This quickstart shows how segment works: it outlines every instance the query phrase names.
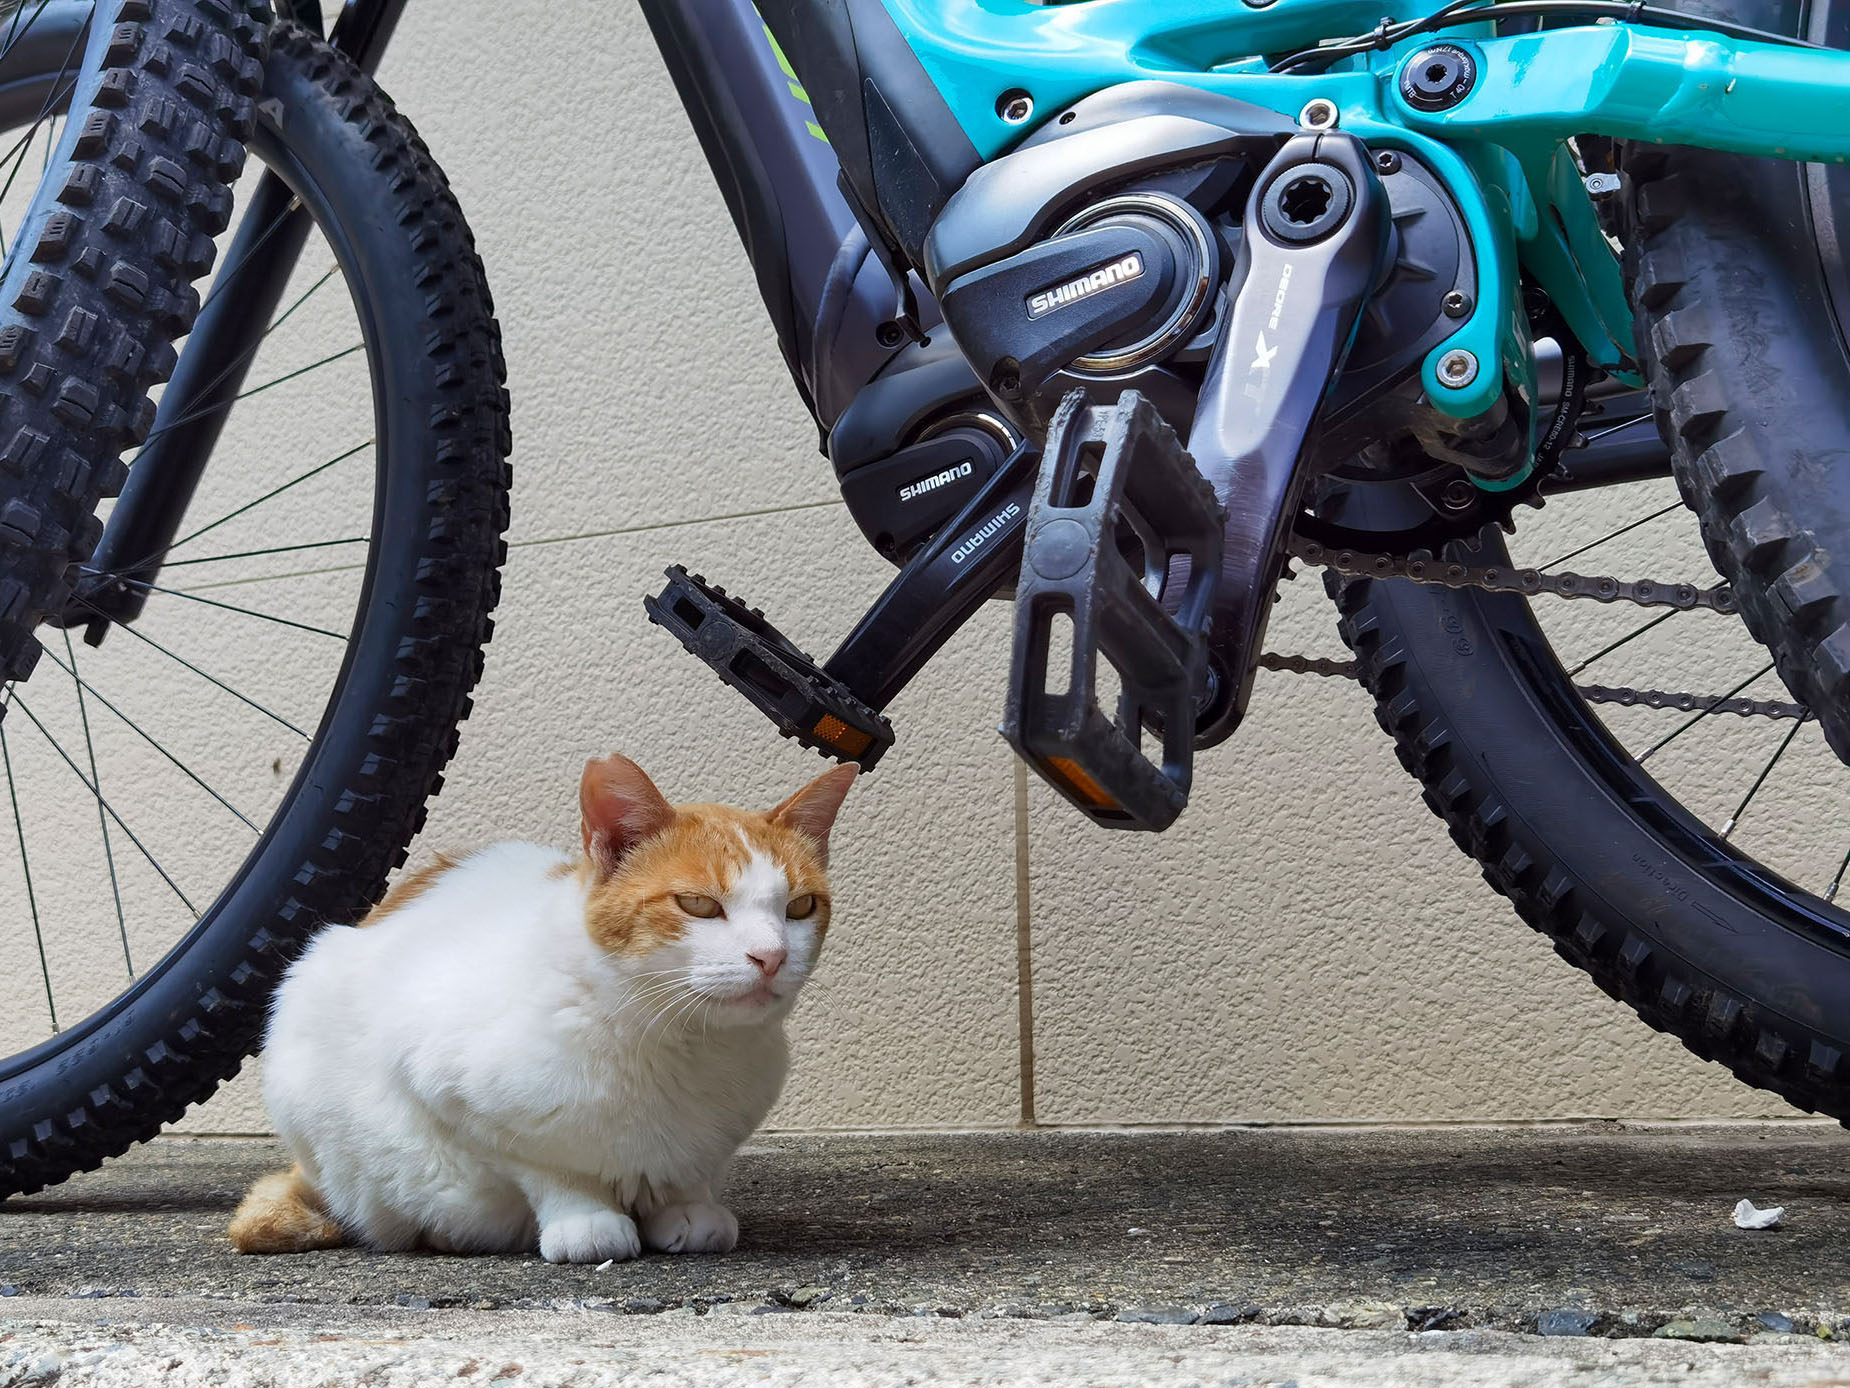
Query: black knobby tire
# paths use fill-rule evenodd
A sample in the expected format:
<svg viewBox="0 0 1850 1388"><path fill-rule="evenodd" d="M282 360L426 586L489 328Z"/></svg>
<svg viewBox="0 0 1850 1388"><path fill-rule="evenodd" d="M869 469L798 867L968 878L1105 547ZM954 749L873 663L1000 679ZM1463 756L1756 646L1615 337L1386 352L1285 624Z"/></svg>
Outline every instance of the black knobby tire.
<svg viewBox="0 0 1850 1388"><path fill-rule="evenodd" d="M75 567L88 559L102 530L94 515L100 499L117 494L126 474L119 455L146 437L155 413L148 391L172 373L174 341L190 329L200 304L191 283L209 269L232 206L229 184L242 169L261 85L270 9L262 0L106 0L96 7L90 51L101 58L81 73L70 94L70 117L0 279L0 678L25 678L41 653L35 632L45 617L63 612Z"/></svg>
<svg viewBox="0 0 1850 1388"><path fill-rule="evenodd" d="M1846 347L1845 248L1826 235L1822 249L1813 196L1829 199L1850 215L1850 192L1841 173L1693 148L1630 146L1622 156L1629 183L1627 268L1635 307L1635 328L1656 414L1686 501L1697 511L1710 558L1732 585L1744 621L1774 657L1778 673L1797 700L1811 708L1837 756L1850 763L1850 353ZM1796 7L1774 0L1706 0L1681 7L1765 29L1797 33Z"/></svg>
<svg viewBox="0 0 1850 1388"><path fill-rule="evenodd" d="M373 537L356 623L322 723L284 801L244 866L188 936L110 1006L29 1052L0 1063L0 1194L35 1190L119 1153L212 1092L259 1044L269 993L303 940L324 922L356 919L378 895L417 829L456 741L492 626L507 515L509 431L505 373L487 285L463 216L424 144L367 77L304 30L278 25L266 72L267 96L252 146L307 204L352 287L373 373L378 474Z"/></svg>
<svg viewBox="0 0 1850 1388"><path fill-rule="evenodd" d="M1328 584L1381 725L1457 843L1526 920L1606 992L1701 1056L1801 1107L1850 1122L1850 916L1737 851L1651 779L1578 695L1526 602L1514 596L1363 580ZM1685 501L1697 511L1712 560L1731 581L1749 630L1772 651L1788 688L1814 711L1838 756L1850 759L1850 594L1833 574L1831 546L1850 538L1850 366L1830 289L1844 277L1840 251L1821 255L1802 166L1691 149L1631 146L1624 155L1630 205L1626 264L1653 404ZM1795 34L1800 8L1782 0L1700 0L1680 7ZM1460 558L1474 564L1508 563L1500 535Z"/></svg>
<svg viewBox="0 0 1850 1388"><path fill-rule="evenodd" d="M1850 918L1734 851L1651 780L1581 700L1522 597L1387 581L1358 580L1328 583L1341 611L1341 630L1403 766L1421 782L1425 801L1498 892L1568 960L1655 1029L1675 1034L1697 1056L1724 1064L1748 1084L1775 1092L1799 1107L1850 1120ZM1460 557L1477 564L1509 563L1499 539Z"/></svg>

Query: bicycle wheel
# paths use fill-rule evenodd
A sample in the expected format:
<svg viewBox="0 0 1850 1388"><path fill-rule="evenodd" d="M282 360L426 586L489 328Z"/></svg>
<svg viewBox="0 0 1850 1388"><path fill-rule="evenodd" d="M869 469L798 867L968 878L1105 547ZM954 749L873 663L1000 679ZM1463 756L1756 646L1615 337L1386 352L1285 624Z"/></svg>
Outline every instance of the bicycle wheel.
<svg viewBox="0 0 1850 1388"><path fill-rule="evenodd" d="M490 633L507 512L508 413L499 340L484 276L463 217L427 150L370 79L308 32L283 24L275 31L251 153L310 219L297 271L255 350L187 511L152 578L86 571L32 678L9 685L0 733L0 896L13 923L0 946L0 1107L0 1194L38 1189L124 1149L208 1094L258 1045L268 994L302 940L325 921L355 920L378 895L439 786ZM223 263L205 298L238 295L244 260ZM122 621L98 618L125 586L146 603ZM108 519L112 530L137 496L132 484ZM188 422L162 416L151 439ZM259 253L291 233L258 236ZM96 650L70 639L86 625Z"/></svg>
<svg viewBox="0 0 1850 1388"><path fill-rule="evenodd" d="M1497 891L1566 958L1655 1029L1676 1034L1692 1052L1805 1109L1850 1119L1850 915L1834 905L1850 846L1838 809L1850 779L1807 710L1784 697L1765 652L1731 613L1653 609L1381 580L1331 580L1344 636L1403 766L1423 784L1424 799ZM1702 586L1707 559L1673 482L1667 479L1553 498L1539 514L1521 512L1515 536L1449 555L1467 564L1560 569ZM1652 427L1647 414L1590 427Z"/></svg>
<svg viewBox="0 0 1850 1388"><path fill-rule="evenodd" d="M1543 568L1569 561L1615 576L1707 585L1711 562L1729 582L1740 613L1652 611L1378 582L1336 584L1344 633L1400 757L1460 846L1558 952L1696 1054L1801 1107L1850 1121L1850 916L1834 905L1850 859L1840 808L1850 775L1850 607L1833 576L1833 549L1850 536L1850 478L1839 465L1850 426L1845 249L1830 227L1850 211L1850 182L1841 171L1686 149L1631 147L1622 152L1628 187L1626 262L1653 413L1585 421L1588 432L1658 428L1671 448L1676 485L1667 480L1560 497L1519 519L1512 563ZM1795 34L1803 11L1780 0L1699 0L1682 8ZM1809 8L1810 39L1841 44L1850 36L1850 13L1825 3ZM1468 563L1505 562L1501 538Z"/></svg>

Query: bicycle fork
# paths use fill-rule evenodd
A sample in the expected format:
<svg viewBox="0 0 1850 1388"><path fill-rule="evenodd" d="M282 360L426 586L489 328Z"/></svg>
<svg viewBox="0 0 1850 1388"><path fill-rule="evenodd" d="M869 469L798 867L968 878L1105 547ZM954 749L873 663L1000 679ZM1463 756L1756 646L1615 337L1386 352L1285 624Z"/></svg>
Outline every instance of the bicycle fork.
<svg viewBox="0 0 1850 1388"><path fill-rule="evenodd" d="M86 642L99 645L113 622L132 622L141 612L221 434L228 413L244 391L247 372L266 335L313 226L312 216L278 173L265 168L257 180L217 276L164 391L149 436L131 466L128 479L60 625L86 628ZM369 73L377 67L406 0L349 0L329 36L329 42ZM322 32L321 0L289 0L279 7L283 16Z"/></svg>

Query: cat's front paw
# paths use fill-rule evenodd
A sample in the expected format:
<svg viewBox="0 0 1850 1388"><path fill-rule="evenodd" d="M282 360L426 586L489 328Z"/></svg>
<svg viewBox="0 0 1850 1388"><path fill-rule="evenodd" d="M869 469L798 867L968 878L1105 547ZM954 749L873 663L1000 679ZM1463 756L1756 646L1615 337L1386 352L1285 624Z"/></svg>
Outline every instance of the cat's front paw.
<svg viewBox="0 0 1850 1388"><path fill-rule="evenodd" d="M664 1207L644 1217L643 1224L644 1239L650 1247L665 1252L728 1252L734 1248L738 1239L738 1222L732 1212L723 1206L711 1203L683 1203Z"/></svg>
<svg viewBox="0 0 1850 1388"><path fill-rule="evenodd" d="M635 1222L628 1216L612 1210L563 1216L545 1225L541 1231L540 1252L545 1261L556 1263L601 1263L609 1260L624 1261L636 1257L641 1252L641 1239Z"/></svg>

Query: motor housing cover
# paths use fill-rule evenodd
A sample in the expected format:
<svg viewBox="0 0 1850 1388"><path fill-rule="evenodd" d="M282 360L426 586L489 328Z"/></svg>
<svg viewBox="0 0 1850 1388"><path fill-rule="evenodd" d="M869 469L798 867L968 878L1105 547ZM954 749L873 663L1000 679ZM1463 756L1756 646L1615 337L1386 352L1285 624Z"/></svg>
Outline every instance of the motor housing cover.
<svg viewBox="0 0 1850 1388"><path fill-rule="evenodd" d="M1192 336L1210 314L1221 277L1219 239L1200 213L1184 201L1161 192L1134 190L1102 199L1070 216L1052 237L953 279L945 289L940 303L963 351L992 393L1032 426L1044 426L1063 391L1044 389L1055 374L1118 376L1159 361Z"/></svg>
<svg viewBox="0 0 1850 1388"><path fill-rule="evenodd" d="M997 410L948 334L938 331L928 344L905 347L876 379L858 392L829 435L828 450L852 516L870 543L891 562L901 563L976 494L1017 444L1019 436Z"/></svg>
<svg viewBox="0 0 1850 1388"><path fill-rule="evenodd" d="M851 513L871 544L885 557L898 564L968 502L1003 462L1011 449L999 421L974 415L951 416L928 436L851 471L841 478L842 492Z"/></svg>

